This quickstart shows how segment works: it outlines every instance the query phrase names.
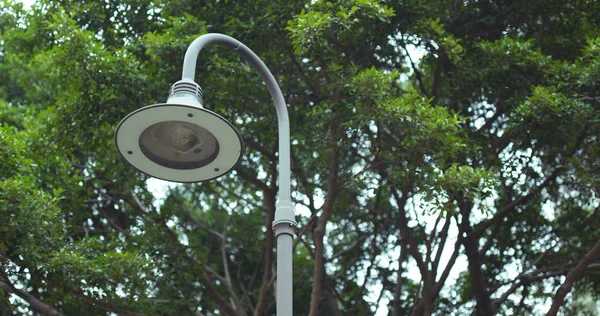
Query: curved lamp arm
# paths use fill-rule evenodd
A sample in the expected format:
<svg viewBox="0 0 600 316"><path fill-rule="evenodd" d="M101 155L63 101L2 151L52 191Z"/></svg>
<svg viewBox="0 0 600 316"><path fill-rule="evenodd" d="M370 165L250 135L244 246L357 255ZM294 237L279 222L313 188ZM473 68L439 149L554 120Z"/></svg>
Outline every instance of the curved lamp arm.
<svg viewBox="0 0 600 316"><path fill-rule="evenodd" d="M223 34L210 33L200 36L191 43L187 50L184 58L182 79L194 81L197 58L201 50L206 46L218 44L232 49L244 58L258 73L265 83L275 105L278 119L279 145L279 187L278 198L273 225L273 230L277 239L277 316L292 315L292 239L297 225L291 199L291 191L290 142L290 133L288 112L283 95L275 79L267 67L257 55L240 41Z"/></svg>
<svg viewBox="0 0 600 316"><path fill-rule="evenodd" d="M274 102L277 114L279 131L279 201L291 200L290 142L289 119L286 104L282 93L275 79L268 68L256 54L241 42L224 34L210 33L201 36L194 40L187 49L184 60L183 67L182 79L189 79L194 81L197 58L200 52L205 46L214 45L221 45L232 49L244 58L255 69L266 84L269 92Z"/></svg>

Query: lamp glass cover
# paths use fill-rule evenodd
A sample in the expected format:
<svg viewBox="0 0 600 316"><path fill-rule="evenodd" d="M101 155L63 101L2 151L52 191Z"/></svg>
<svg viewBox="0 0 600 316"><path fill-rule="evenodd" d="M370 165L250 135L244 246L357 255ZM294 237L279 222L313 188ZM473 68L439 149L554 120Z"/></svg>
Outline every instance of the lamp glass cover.
<svg viewBox="0 0 600 316"><path fill-rule="evenodd" d="M219 153L219 144L215 136L209 131L198 125L182 121L163 121L150 126L143 131L139 138L139 145L143 154L149 159L154 162L165 167L182 170L194 169L202 167L210 163L215 160Z"/></svg>

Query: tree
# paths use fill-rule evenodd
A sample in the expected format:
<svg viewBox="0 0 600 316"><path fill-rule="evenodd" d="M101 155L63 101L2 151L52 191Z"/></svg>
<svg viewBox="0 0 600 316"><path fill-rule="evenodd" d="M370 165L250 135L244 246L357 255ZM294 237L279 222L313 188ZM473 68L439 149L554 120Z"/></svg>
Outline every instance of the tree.
<svg viewBox="0 0 600 316"><path fill-rule="evenodd" d="M600 133L600 4L594 1L365 1L251 1L39 1L29 9L7 0L0 5L0 219L0 308L5 315L19 313L104 315L110 312L125 315L273 315L276 280L272 223L277 191L276 121L268 93L257 75L233 52L214 47L200 53L196 80L204 89L206 106L232 121L244 136L246 155L234 172L215 181L171 187L164 201L154 201L145 176L127 165L114 148L113 133L120 119L141 106L164 101L168 85L178 80L186 47L195 37L211 31L236 36L262 58L278 80L291 109L294 197L298 212L299 230L294 246L294 308L296 315L364 315L388 311L389 315L536 314L595 314L587 302L600 300L599 250L596 229L599 215Z"/></svg>

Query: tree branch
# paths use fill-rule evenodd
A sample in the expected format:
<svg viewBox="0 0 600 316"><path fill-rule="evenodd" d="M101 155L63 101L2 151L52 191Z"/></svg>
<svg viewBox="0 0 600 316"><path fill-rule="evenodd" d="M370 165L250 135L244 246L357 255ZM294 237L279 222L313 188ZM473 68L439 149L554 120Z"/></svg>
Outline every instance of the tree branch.
<svg viewBox="0 0 600 316"><path fill-rule="evenodd" d="M182 249L177 237L166 224L163 218L156 218L156 222L162 227L172 244L176 246L174 251L187 258L197 266L203 268L203 270L217 276L223 282L223 278L199 260L193 255ZM201 277L200 281L203 285L207 295L222 309L221 311L226 315L232 315L230 316L239 315L235 311L212 285L211 281L205 277ZM144 206L140 203L140 207Z"/></svg>
<svg viewBox="0 0 600 316"><path fill-rule="evenodd" d="M428 273L427 265L425 263L421 254L418 249L418 246L413 236L412 231L408 226L408 218L406 217L405 206L406 202L408 198L408 194L410 190L409 185L402 190L402 196L399 195L396 188L392 188L392 193L395 199L399 209L400 214L400 218L399 222L400 226L400 230L402 237L408 244L408 248L411 255L415 260L423 277Z"/></svg>
<svg viewBox="0 0 600 316"><path fill-rule="evenodd" d="M328 260L329 261L333 260L341 256L355 248L366 239L369 235L364 235L357 239L356 239L349 244L351 245L349 245L343 249L333 254Z"/></svg>
<svg viewBox="0 0 600 316"><path fill-rule="evenodd" d="M432 263L432 270L434 274L437 274L437 270L445 245L447 238L452 216L449 215L451 214L445 214L446 218L446 220L442 229L440 232L440 242L439 242L437 250ZM443 215L441 214L438 216L440 217ZM435 232L432 232L432 236L433 234Z"/></svg>
<svg viewBox="0 0 600 316"><path fill-rule="evenodd" d="M267 184L261 181L255 177L253 177L248 173L240 167L236 167L238 168L234 168L240 177L254 185L258 188L263 191L267 191L270 189Z"/></svg>
<svg viewBox="0 0 600 316"><path fill-rule="evenodd" d="M226 248L227 232L227 227L231 219L231 215L228 215L226 223L222 234L221 243L221 247L223 266L224 271L225 275L225 285L227 288L229 293L238 313L238 315L242 316L246 315L243 305L242 305L238 296L233 289L230 273L228 261Z"/></svg>
<svg viewBox="0 0 600 316"><path fill-rule="evenodd" d="M400 301L400 296L402 293L403 285L403 281L402 274L404 270L402 264L406 259L407 255L406 244L401 241L401 247L400 254L398 260L398 265L399 265L397 273L397 280L394 292L392 303L392 316L401 316Z"/></svg>
<svg viewBox="0 0 600 316"><path fill-rule="evenodd" d="M460 248L460 240L461 239L457 238L453 252L444 269L439 279L436 283L433 290L435 296L437 296L441 290L444 284L448 277L450 272L456 261L458 257Z"/></svg>
<svg viewBox="0 0 600 316"><path fill-rule="evenodd" d="M574 268L568 273L564 282L558 289L556 293L552 304L546 315L547 316L555 316L563 303L566 296L571 290L575 281L583 274L588 266L595 260L600 257L600 239L591 250L587 253L584 256L575 268Z"/></svg>
<svg viewBox="0 0 600 316"><path fill-rule="evenodd" d="M418 85L420 89L425 96L429 97L426 90L421 74L409 53L408 50L405 45L401 45L402 47L405 51L410 63L414 73L417 80Z"/></svg>
<svg viewBox="0 0 600 316"><path fill-rule="evenodd" d="M332 146L330 154L330 161L328 181L328 189L323 207L323 211L318 221L317 226L314 232L315 258L315 262L313 274L313 286L312 290L309 316L317 316L319 307L322 285L324 274L324 247L323 240L325 233L326 225L338 193L338 161L340 148L337 142L337 118L334 114L329 127L330 142Z"/></svg>
<svg viewBox="0 0 600 316"><path fill-rule="evenodd" d="M302 229L297 235L297 237L293 244L293 249L294 251L296 247L299 242L303 241L302 236L304 236L304 235L312 225L312 223L316 218L317 212L313 212L313 213L307 222ZM308 247L306 248L310 250L310 247Z"/></svg>
<svg viewBox="0 0 600 316"><path fill-rule="evenodd" d="M267 230L264 250L265 252L264 256L265 260L263 267L264 273L258 301L257 300L254 316L265 315L269 296L273 283L271 280L273 278L272 269L274 258L273 252L274 244L274 234L272 228L272 223L274 219L275 207L275 193L266 187L263 191L264 197L264 202L266 205L267 210L266 223L265 223Z"/></svg>
<svg viewBox="0 0 600 316"><path fill-rule="evenodd" d="M376 238L373 238L372 247L372 251L370 263L365 274L365 277L363 283L356 294L354 298L354 302L358 303L363 293L371 275L372 269L375 264L375 260L376 260L378 253L376 245L375 247L375 242ZM351 310L351 314L355 307L359 306L358 305L358 304L355 304ZM374 233L375 237L378 233Z"/></svg>
<svg viewBox="0 0 600 316"><path fill-rule="evenodd" d="M13 284L9 281L7 276L2 272L3 277L0 281L0 289L3 289L5 292L14 294L18 296L27 302L32 309L40 313L45 315L56 316L65 316L53 307L45 303L39 299L29 293L19 289L15 288Z"/></svg>
<svg viewBox="0 0 600 316"><path fill-rule="evenodd" d="M130 312L126 310L119 308L115 307L111 305L94 299L77 290L72 290L71 293L85 302L89 304L97 307L106 311L120 315L127 316L144 316L145 314Z"/></svg>
<svg viewBox="0 0 600 316"><path fill-rule="evenodd" d="M565 167L564 163L563 165L557 166L553 171L544 181L534 188L529 191L526 195L523 195L506 205L501 209L491 218L476 225L472 232L473 236L481 237L484 231L488 229L492 225L498 221L500 221L512 210L516 207L527 202L540 192L543 189L548 186L551 182L555 180L558 175ZM568 158L572 157L581 146L587 135L587 124L581 131L576 142L569 152L565 156L563 159L563 164ZM491 242L490 240L492 237L491 235L483 248L484 249L490 248L487 244Z"/></svg>
<svg viewBox="0 0 600 316"><path fill-rule="evenodd" d="M482 258L478 245L480 240L479 235L473 233L469 219L472 207L472 202L459 202L459 208L461 216L461 222L459 225L459 233L458 238L463 244L468 261L468 268L471 280L472 293L476 300L476 315L481 316L493 315L493 307L485 276L482 269ZM457 198L458 202L463 199Z"/></svg>

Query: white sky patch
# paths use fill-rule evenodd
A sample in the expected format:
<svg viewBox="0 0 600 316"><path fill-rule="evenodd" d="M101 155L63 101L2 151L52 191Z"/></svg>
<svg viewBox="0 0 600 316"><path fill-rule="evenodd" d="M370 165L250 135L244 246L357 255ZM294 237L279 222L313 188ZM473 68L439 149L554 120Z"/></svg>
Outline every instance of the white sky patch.
<svg viewBox="0 0 600 316"><path fill-rule="evenodd" d="M32 5L37 1L35 0L21 0L16 2L20 2L23 3L25 9L30 9Z"/></svg>
<svg viewBox="0 0 600 316"><path fill-rule="evenodd" d="M146 182L147 187L149 191L153 194L154 198L153 203L154 207L158 209L163 203L166 197L166 193L167 193L169 189L173 188L179 185L178 183L170 182L154 178L149 178Z"/></svg>

